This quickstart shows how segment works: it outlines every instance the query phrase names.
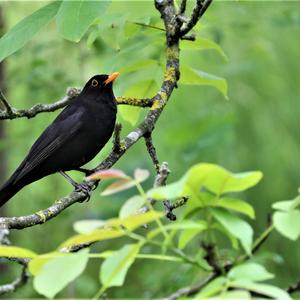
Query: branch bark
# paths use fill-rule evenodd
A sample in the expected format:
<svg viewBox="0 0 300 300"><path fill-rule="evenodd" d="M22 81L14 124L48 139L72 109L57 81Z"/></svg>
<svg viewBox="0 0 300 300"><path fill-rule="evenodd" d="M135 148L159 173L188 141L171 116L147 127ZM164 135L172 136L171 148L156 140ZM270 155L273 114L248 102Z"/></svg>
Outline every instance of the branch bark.
<svg viewBox="0 0 300 300"><path fill-rule="evenodd" d="M180 31L180 36L182 37L186 35L189 31L191 31L198 22L201 17L205 12L208 8L212 2L212 0L196 0L196 4L194 8L190 19L186 24Z"/></svg>
<svg viewBox="0 0 300 300"><path fill-rule="evenodd" d="M29 119L34 117L38 114L48 112L53 112L66 106L78 96L81 90L77 88L69 88L67 91L66 96L59 100L51 104L37 104L32 107L28 109L16 109L9 104L9 102L0 90L0 100L4 107L4 111L0 111L0 120L8 120L6 119L12 120L17 118L21 118L25 117ZM129 97L125 97L121 96L116 98L117 103L120 105L128 105L142 107L151 107L153 99L147 99L149 98L143 99Z"/></svg>

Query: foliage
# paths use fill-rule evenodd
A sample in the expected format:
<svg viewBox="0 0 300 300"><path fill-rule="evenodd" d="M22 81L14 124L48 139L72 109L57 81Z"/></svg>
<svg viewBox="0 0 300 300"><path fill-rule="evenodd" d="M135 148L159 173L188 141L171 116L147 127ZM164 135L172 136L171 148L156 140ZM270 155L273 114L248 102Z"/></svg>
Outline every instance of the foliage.
<svg viewBox="0 0 300 300"><path fill-rule="evenodd" d="M125 51L132 51L132 45L128 46L128 40L132 40L140 31L138 27L140 23L136 23L130 14L128 20L114 16L100 18L111 4L111 1L66 1L55 1L41 8L32 14L26 17L5 34L0 40L0 61L21 48L42 28L55 17L58 32L62 37L70 41L79 42L88 31L89 27L93 25L93 30L91 31L87 41L87 46L90 47L96 42L97 35L101 35L107 46L112 46L115 42L119 43L115 47L119 49L125 47ZM163 66L162 61L152 60L146 60L136 61L121 68L123 74L139 71L146 73L143 81L125 91L124 95L143 97L151 97L157 90L163 70ZM193 70L188 66L182 67L182 78L181 83L189 85L207 85L212 86L219 90L227 99L227 84L225 79L219 77L200 70ZM124 119L133 125L139 120L139 110L135 108L122 107L120 112ZM222 48L209 39L203 39L201 44L197 43L192 49L198 50L209 49L215 49L221 56L226 57ZM155 43L160 40L163 44L162 35L146 36L142 43L133 45L134 49L142 47L151 40ZM141 18L142 24L149 25L149 17L148 15ZM124 34L128 39L124 40L120 34ZM107 34L102 33L113 30ZM151 78L147 78L151 73Z"/></svg>
<svg viewBox="0 0 300 300"><path fill-rule="evenodd" d="M161 130L154 136L160 158L168 159L173 172L171 176L174 183L186 171L186 167L200 161L214 161L237 170L257 168L264 170L265 179L260 185L241 194L224 194L219 197L208 188L198 191L199 195L191 198L174 223L163 224L176 246L190 256L194 255L202 267L206 268L205 255L199 247L199 240L217 240L220 259L226 261L243 253L252 244L250 231L246 229L246 241L242 242L242 238L234 225L237 221L251 226L254 237L265 227L265 219L272 203L293 194L299 184L299 167L298 120L294 113L300 108L296 99L300 89L296 83L300 71L296 37L299 33L299 12L293 3L278 3L271 7L266 3L243 3L234 4L217 2L197 31L197 42L183 41L181 55L184 68L196 70L196 74L219 74L208 85L218 84L226 96L226 90L220 75L229 80L230 102L222 101L219 93L202 85L199 79L182 77L186 84L181 83L164 118L160 122ZM93 73L103 71L121 70L123 76L116 88L116 94L149 97L156 91L162 75L163 32L134 23L163 27L151 3L122 3L118 1L110 4L105 14L94 20L83 36L78 30L76 38L81 40L75 45L58 38L52 22L27 44L22 51L17 51L41 28L31 27L31 36L13 37L13 49L4 45L6 38L1 39L1 54L6 56L17 50L7 61L9 85L9 99L19 107L28 107L38 101L52 101L63 95L66 86L80 85ZM226 277L219 277L200 292L212 295L234 286L238 291L226 291L227 297L250 298L249 292L240 289L277 296L287 297L271 285L285 287L299 275L299 239L292 243L299 235L298 209L294 201L274 205L274 227L280 234L275 234L262 251L249 261L239 265L246 274L243 282L238 281L239 271L233 268ZM127 295L140 296L146 289L150 298L167 294L204 276L201 268L168 251L160 229L152 223L147 231L137 228L143 237L151 230L162 245L145 244L126 275L127 281L122 289L111 288L109 292L116 297ZM46 254L71 235L69 225L73 222L77 233L84 234L97 230L117 215L124 199L128 198L119 219L130 217L144 202L142 196L132 194L132 190L100 199L96 192L90 204L72 208L62 217L39 228L14 233L19 245ZM92 262L70 288L59 294L65 297L69 293L86 297L92 295L100 285L94 281L100 275L98 259L108 259L114 252L139 242L123 235L117 238L104 240L94 246L88 256ZM7 124L8 140L0 144L1 149L9 150L8 168L13 170L40 131L54 117L44 115L29 122L20 120ZM23 202L18 195L9 206L10 215L25 214L42 208L69 191L69 187L53 176L25 190L21 198L39 200ZM142 145L137 145L118 166L130 173L136 167L151 167L141 153ZM27 3L25 9L21 3L7 4L7 18L10 28L23 16L25 11L32 12L39 4ZM144 115L138 109L121 107L120 112L125 132ZM268 280L268 286L249 276L248 270L257 272L259 280ZM29 288L13 295L37 297ZM145 185L145 191L151 191L149 180ZM229 58L228 63L224 64L224 50ZM199 194L204 205L200 207ZM250 203L242 200L246 195ZM272 280L270 273L277 275ZM180 192L175 185L174 192Z"/></svg>
<svg viewBox="0 0 300 300"><path fill-rule="evenodd" d="M246 202L225 195L237 192L241 192L257 184L263 175L257 171L234 174L217 165L200 163L191 167L179 181L165 186L152 189L146 192L139 183L148 177L148 171L137 169L132 178L119 170L110 170L97 172L90 177L105 180L119 180L117 185L110 184L107 188L111 194L135 186L140 194L127 200L123 205L126 209L126 214L120 214L119 218L115 218L107 220L81 220L73 227L80 233L68 239L54 252L34 256L30 250L4 246L0 247L0 253L4 256L23 256L32 258L29 265L29 269L34 277L33 286L39 294L52 298L70 282L78 276L85 270L88 259L103 257L103 253L91 253L86 249L81 250L77 253L63 253L69 249L85 247L93 243L122 237L126 237L124 244L119 250L107 249L105 253L109 256L100 265L100 281L102 285L97 294L97 298L101 295L110 287L123 285L128 271L137 258L143 258L143 249L153 244L158 248L150 254L149 259L169 260L171 253L175 261L189 264L201 274L213 271L217 263L218 269L223 263L221 256L214 257L215 262L210 261L207 256L213 254L208 252L194 253L186 248L193 238L206 244L213 240L219 251L223 251L220 242L223 236L227 237L236 251L228 258L233 266L226 276L221 275L215 279L202 289L196 297L200 299L221 294L226 297L226 290L237 289L243 289L263 295L284 299L291 299L285 291L271 285L256 283L271 279L275 276L267 271L263 265L253 261L252 252L258 242L252 243L253 231L250 225L244 220L243 215L254 218L253 207ZM189 197L190 201L178 220L171 224L166 224L161 221L162 214L154 211L152 206L148 201L150 197L159 200L176 200L182 196ZM275 226L278 230L288 237L294 233L294 227L290 226L290 218L280 219L279 228L276 220L278 212L274 213ZM292 201L275 203L273 207L288 210L296 208L299 203L299 197ZM151 211L144 213L138 213L137 206L131 199L142 199L141 205L145 205ZM151 222L156 223L146 234L136 233L140 227ZM241 243L243 250L238 246L237 239ZM240 258L244 251L247 258ZM250 257L253 262L247 262Z"/></svg>

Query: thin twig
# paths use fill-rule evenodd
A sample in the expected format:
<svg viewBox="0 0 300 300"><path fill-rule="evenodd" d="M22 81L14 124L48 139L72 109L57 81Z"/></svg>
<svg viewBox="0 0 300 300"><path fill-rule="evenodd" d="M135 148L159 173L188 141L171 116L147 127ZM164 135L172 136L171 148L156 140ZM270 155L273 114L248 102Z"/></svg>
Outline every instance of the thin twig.
<svg viewBox="0 0 300 300"><path fill-rule="evenodd" d="M198 283L192 286L188 286L180 289L175 292L169 296L163 299L166 300L175 300L183 296L190 296L194 295L201 289L218 276L216 275L218 274L212 273L210 274Z"/></svg>
<svg viewBox="0 0 300 300"><path fill-rule="evenodd" d="M0 99L4 106L5 110L7 114L13 114L13 110L11 106L9 104L6 98L2 92L1 90L0 92Z"/></svg>
<svg viewBox="0 0 300 300"><path fill-rule="evenodd" d="M157 174L154 181L153 187L157 187L165 185L167 178L170 172L169 167L168 169L168 164L167 162L163 162L161 165ZM148 211L149 211L149 206L146 205L141 208L140 208L138 212L140 213L144 213ZM149 203L153 206L157 201L151 198L152 199L148 199Z"/></svg>
<svg viewBox="0 0 300 300"><path fill-rule="evenodd" d="M167 31L163 28L147 24L139 22L130 22L133 24L140 26L149 28L154 29L161 31L165 31L163 32Z"/></svg>
<svg viewBox="0 0 300 300"><path fill-rule="evenodd" d="M201 17L205 12L209 6L211 4L212 0L196 0L196 4L193 10L191 17L189 21L180 31L180 33L181 37L185 36L189 31L193 29L193 28L197 23Z"/></svg>
<svg viewBox="0 0 300 300"><path fill-rule="evenodd" d="M183 14L185 12L186 8L186 6L187 0L182 0L180 4L179 14Z"/></svg>
<svg viewBox="0 0 300 300"><path fill-rule="evenodd" d="M155 168L158 174L160 169L159 162L156 151L155 146L153 144L151 133L146 133L144 136L145 142L147 149L148 152Z"/></svg>
<svg viewBox="0 0 300 300"><path fill-rule="evenodd" d="M285 290L290 294L298 292L300 292L300 279L298 282L290 286Z"/></svg>
<svg viewBox="0 0 300 300"><path fill-rule="evenodd" d="M29 276L29 273L27 272L27 268L29 260L24 258L4 257L6 259L17 263L21 265L22 267L21 275L12 282L7 284L0 285L0 295L1 295L13 292L20 287L26 284L28 280ZM8 238L9 234L9 230L4 228L0 228L0 245L10 245L10 242Z"/></svg>
<svg viewBox="0 0 300 300"><path fill-rule="evenodd" d="M12 120L12 119L24 117L31 118L36 116L37 114L45 112L52 112L54 111L62 108L69 104L70 102L76 98L80 91L81 90L79 90L75 88L71 88L67 90L67 95L60 100L51 104L37 104L35 105L31 108L18 110L11 107L10 111L6 110L5 112L0 112L0 120L8 119ZM3 98L2 101L3 103Z"/></svg>
<svg viewBox="0 0 300 300"><path fill-rule="evenodd" d="M196 35L194 34L190 34L192 35L185 35L181 37L181 40L195 41L196 39Z"/></svg>
<svg viewBox="0 0 300 300"><path fill-rule="evenodd" d="M23 286L26 284L29 278L29 274L26 266L23 266L22 269L20 277L16 278L13 282L6 284L0 286L0 295L4 295L5 294L14 292L14 291Z"/></svg>

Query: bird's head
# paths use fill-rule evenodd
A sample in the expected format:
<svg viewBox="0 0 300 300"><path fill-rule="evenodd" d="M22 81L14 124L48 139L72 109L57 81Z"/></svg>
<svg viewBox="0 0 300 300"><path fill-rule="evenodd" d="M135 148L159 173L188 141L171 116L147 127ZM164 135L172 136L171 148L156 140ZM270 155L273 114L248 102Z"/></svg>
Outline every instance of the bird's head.
<svg viewBox="0 0 300 300"><path fill-rule="evenodd" d="M112 91L112 85L114 80L119 76L119 72L115 72L109 75L105 74L97 75L93 76L86 84L83 90L83 92L88 92L88 93L98 95L105 91Z"/></svg>

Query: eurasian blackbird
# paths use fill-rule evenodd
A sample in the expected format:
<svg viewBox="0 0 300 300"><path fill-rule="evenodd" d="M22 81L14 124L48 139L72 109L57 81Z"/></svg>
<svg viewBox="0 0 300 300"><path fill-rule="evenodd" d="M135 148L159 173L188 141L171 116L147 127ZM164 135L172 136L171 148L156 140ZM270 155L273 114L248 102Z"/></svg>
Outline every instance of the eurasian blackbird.
<svg viewBox="0 0 300 300"><path fill-rule="evenodd" d="M109 140L113 132L115 125L117 109L116 101L113 93L112 86L113 81L118 77L119 73L115 72L110 75L96 75L89 80L78 97L62 111L53 122L41 135L33 145L26 157L7 182L0 188L0 207L4 204L25 186L53 173L59 172L78 190L87 192L87 186L83 184L78 184L71 179L64 171L77 170L88 174L88 170L79 168L93 159Z"/></svg>

